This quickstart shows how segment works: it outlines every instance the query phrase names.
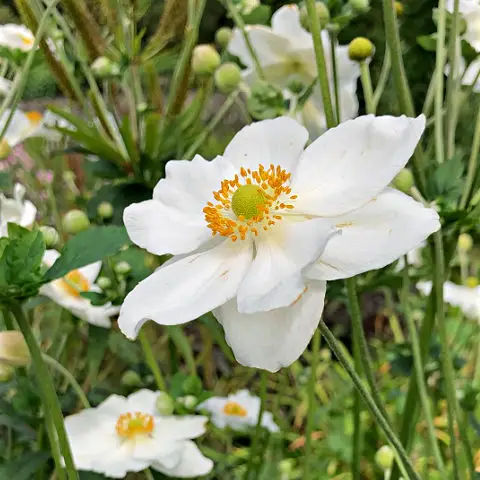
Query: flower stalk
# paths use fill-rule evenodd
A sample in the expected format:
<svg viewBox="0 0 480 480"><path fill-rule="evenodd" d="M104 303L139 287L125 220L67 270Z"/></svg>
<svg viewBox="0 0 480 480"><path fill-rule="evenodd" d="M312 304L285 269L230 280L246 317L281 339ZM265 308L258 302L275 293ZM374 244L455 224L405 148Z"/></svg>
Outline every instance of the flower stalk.
<svg viewBox="0 0 480 480"><path fill-rule="evenodd" d="M139 334L139 338L140 344L144 354L145 360L151 371L154 376L157 386L160 391L166 391L166 384L153 352L151 345L146 335L145 330L141 330Z"/></svg>

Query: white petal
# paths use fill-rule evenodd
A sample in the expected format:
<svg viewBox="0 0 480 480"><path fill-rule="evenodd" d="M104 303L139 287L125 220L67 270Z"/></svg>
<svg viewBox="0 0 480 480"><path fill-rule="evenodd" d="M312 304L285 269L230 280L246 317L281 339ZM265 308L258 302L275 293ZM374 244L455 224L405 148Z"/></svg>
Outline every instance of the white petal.
<svg viewBox="0 0 480 480"><path fill-rule="evenodd" d="M85 266L80 268L79 267L79 272L86 278L90 286L94 283L98 276L101 270L102 266L102 262L100 261Z"/></svg>
<svg viewBox="0 0 480 480"><path fill-rule="evenodd" d="M342 231L341 235L337 235L330 240L319 260L305 274L310 278L332 280L350 277L368 271L384 267L416 247L432 233L438 230L440 226L438 214L432 209L426 208L420 203L408 196L396 190L388 188L374 200L357 210L332 219Z"/></svg>
<svg viewBox="0 0 480 480"><path fill-rule="evenodd" d="M308 139L308 133L305 128L289 117L280 117L272 120L265 120L248 125L238 132L232 140L225 151L224 157L228 159L237 169L241 167L257 169L260 163L268 168L269 164L279 165L290 172L294 170L303 151L304 146Z"/></svg>
<svg viewBox="0 0 480 480"><path fill-rule="evenodd" d="M118 478L124 478L128 472L139 472L149 467L151 462L149 461L136 459L132 457L133 451L132 446L129 442L125 442L117 448L113 449L98 457L92 462L93 471L104 474L109 477Z"/></svg>
<svg viewBox="0 0 480 480"><path fill-rule="evenodd" d="M174 441L163 439L154 434L154 436L136 443L132 458L142 461L148 461L150 465L153 462L162 464L167 468L173 468L181 461L183 446L184 441Z"/></svg>
<svg viewBox="0 0 480 480"><path fill-rule="evenodd" d="M278 432L280 430L279 429L278 425L274 422L272 413L270 412L264 412L262 419L261 425L265 428L272 433Z"/></svg>
<svg viewBox="0 0 480 480"><path fill-rule="evenodd" d="M37 210L33 203L27 200L26 200L23 205L23 210L20 225L25 227L29 227L35 222Z"/></svg>
<svg viewBox="0 0 480 480"><path fill-rule="evenodd" d="M292 303L299 295L299 282L291 279L308 265L317 260L323 251L330 237L338 231L328 219L318 219L303 221L289 221L286 216L280 223L266 233L259 234L256 243L256 255L252 265L242 282L238 290L238 307L240 312L247 313L286 306ZM283 296L278 295L271 290L280 287Z"/></svg>
<svg viewBox="0 0 480 480"><path fill-rule="evenodd" d="M228 401L228 397L212 397L198 405L196 409L199 411L203 411L204 410L212 414L222 412L225 405Z"/></svg>
<svg viewBox="0 0 480 480"><path fill-rule="evenodd" d="M304 213L325 216L341 215L361 206L378 195L409 160L423 132L426 118L422 115L416 118L366 115L343 123L337 127L329 130L308 147L300 161L292 182L292 188L299 196L296 202L296 210Z"/></svg>
<svg viewBox="0 0 480 480"><path fill-rule="evenodd" d="M313 49L313 41L310 33L309 33L301 26L299 9L297 5L293 4L289 5L285 5L275 12L271 20L273 32L282 35L290 40L294 48L309 48Z"/></svg>
<svg viewBox="0 0 480 480"><path fill-rule="evenodd" d="M174 477L185 478L195 477L205 475L211 471L213 467L213 462L202 454L194 442L186 441L183 448L183 454L179 463L175 468L167 468L163 465L159 463L153 463L152 468L168 476Z"/></svg>
<svg viewBox="0 0 480 480"><path fill-rule="evenodd" d="M12 87L13 83L13 82L4 78L0 77L0 95L7 95L10 91Z"/></svg>
<svg viewBox="0 0 480 480"><path fill-rule="evenodd" d="M224 327L226 338L233 351L238 362L246 366L265 369L274 372L293 363L303 352L307 346L319 321L323 309L326 286L326 282L312 282L302 297L292 306L271 311L252 314L242 314L238 312L235 301L231 301L214 311L214 315Z"/></svg>
<svg viewBox="0 0 480 480"><path fill-rule="evenodd" d="M473 90L474 92L479 93L480 91L480 80L478 76L480 69L480 59L472 61L468 67L462 79L462 85L471 85L475 82Z"/></svg>
<svg viewBox="0 0 480 480"><path fill-rule="evenodd" d="M204 434L206 430L207 417L198 415L191 415L189 416L182 416L156 417L155 420L156 424L155 429L156 435L160 438L168 439L172 441L194 439Z"/></svg>
<svg viewBox="0 0 480 480"><path fill-rule="evenodd" d="M128 396L127 400L129 411L137 411L148 414L152 415L156 415L156 400L158 396L158 392L146 389L141 389L136 392Z"/></svg>
<svg viewBox="0 0 480 480"><path fill-rule="evenodd" d="M50 249L45 251L42 261L47 267L51 267L60 256L61 256L59 252L53 249Z"/></svg>
<svg viewBox="0 0 480 480"><path fill-rule="evenodd" d="M108 397L108 398L98 405L96 409L103 414L112 416L117 417L122 414L129 412L128 401L125 397L119 395L113 394Z"/></svg>
<svg viewBox="0 0 480 480"><path fill-rule="evenodd" d="M143 323L150 319L160 324L171 325L188 322L224 303L235 296L238 287L252 261L252 244L246 240L235 243L228 239L211 249L181 259L159 269L146 279L141 282L126 297L121 309L118 325L124 334L130 338L135 338Z"/></svg>

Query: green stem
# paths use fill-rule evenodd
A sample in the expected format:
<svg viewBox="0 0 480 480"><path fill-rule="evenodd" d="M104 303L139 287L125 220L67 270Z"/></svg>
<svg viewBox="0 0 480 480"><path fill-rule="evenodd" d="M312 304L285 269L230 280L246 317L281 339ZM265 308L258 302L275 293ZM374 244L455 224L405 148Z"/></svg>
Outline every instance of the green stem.
<svg viewBox="0 0 480 480"><path fill-rule="evenodd" d="M35 369L38 381L38 385L44 402L44 407L51 417L57 433L61 452L65 462L67 476L69 480L78 480L78 475L75 468L72 455L65 428L64 420L59 401L55 391L54 385L43 358L42 353L20 304L16 301L12 301L9 306L14 315L27 344L32 358L32 363ZM57 465L58 470L62 470L62 465ZM55 447L52 444L52 451ZM53 438L50 438L51 443Z"/></svg>
<svg viewBox="0 0 480 480"><path fill-rule="evenodd" d="M348 359L344 354L335 337L323 320L321 319L319 325L319 329L333 352L336 356L340 363L349 375L365 403L394 450L395 450L401 462L408 473L410 478L416 480L420 480L420 478L414 469L401 443L393 430L377 406L367 387L358 375Z"/></svg>
<svg viewBox="0 0 480 480"><path fill-rule="evenodd" d="M434 100L436 88L436 72L435 70L429 83L429 84L423 107L422 112L426 117L429 117Z"/></svg>
<svg viewBox="0 0 480 480"><path fill-rule="evenodd" d="M366 107L366 112L369 114L375 114L375 105L373 97L373 91L370 72L368 63L363 60L360 64L361 80L364 96Z"/></svg>
<svg viewBox="0 0 480 480"><path fill-rule="evenodd" d="M315 394L315 389L319 359L320 345L321 337L318 328L314 333L312 340L312 344L310 370L310 375L308 383L308 404L307 419L305 437L305 465L303 475L303 480L308 480L311 478L312 466L312 436L314 424L316 407Z"/></svg>
<svg viewBox="0 0 480 480"><path fill-rule="evenodd" d="M160 391L166 391L166 385L157 361L155 357L150 343L147 337L144 328L139 333L138 337L144 354L145 360L151 371L154 376L157 386Z"/></svg>
<svg viewBox="0 0 480 480"><path fill-rule="evenodd" d="M387 45L385 47L385 52L381 70L375 90L373 97L374 108L375 112L377 109L387 83L391 69L391 58L389 49Z"/></svg>
<svg viewBox="0 0 480 480"><path fill-rule="evenodd" d="M361 413L361 396L357 389L354 390L353 409L353 425L354 429L353 436L352 467L352 472L353 480L361 480L361 458L362 436ZM355 369L359 375L362 375L362 366L360 349L357 337L354 337L353 344L353 349Z"/></svg>
<svg viewBox="0 0 480 480"><path fill-rule="evenodd" d="M143 472L147 480L155 480L155 479L150 469L146 468Z"/></svg>
<svg viewBox="0 0 480 480"><path fill-rule="evenodd" d="M334 127L337 123L334 115L329 85L328 74L320 27L320 25L317 19L316 11L315 0L306 0L305 3L307 10L312 38L314 43L314 47L317 66L318 76L321 92L327 127L328 128Z"/></svg>
<svg viewBox="0 0 480 480"><path fill-rule="evenodd" d="M337 34L331 30L330 35L330 53L332 61L332 68L333 80L335 103L335 107L336 119L337 123L341 123L341 112L340 93L340 89L338 83L338 67L336 46L337 44Z"/></svg>

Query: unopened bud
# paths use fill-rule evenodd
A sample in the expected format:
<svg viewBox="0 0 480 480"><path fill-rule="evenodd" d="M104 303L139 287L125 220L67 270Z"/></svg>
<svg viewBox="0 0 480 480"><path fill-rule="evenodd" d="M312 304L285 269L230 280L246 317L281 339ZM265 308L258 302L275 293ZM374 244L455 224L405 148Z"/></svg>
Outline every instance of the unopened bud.
<svg viewBox="0 0 480 480"><path fill-rule="evenodd" d="M221 62L220 56L216 50L212 46L208 45L199 45L194 48L192 59L192 68L195 74L200 75L209 75L213 74Z"/></svg>
<svg viewBox="0 0 480 480"><path fill-rule="evenodd" d="M101 202L98 206L97 210L97 214L102 218L104 219L108 219L112 217L114 212L114 210L112 204L108 202Z"/></svg>
<svg viewBox="0 0 480 480"><path fill-rule="evenodd" d="M13 367L22 367L27 365L31 362L31 358L29 350L23 336L19 331L5 331L0 333L0 364L7 365Z"/></svg>
<svg viewBox="0 0 480 480"><path fill-rule="evenodd" d="M91 67L92 71L97 78L105 78L117 76L120 74L120 66L106 57L99 57L92 63Z"/></svg>
<svg viewBox="0 0 480 480"><path fill-rule="evenodd" d="M472 249L473 245L473 240L471 236L467 233L462 233L458 238L458 246L459 250L466 253L470 251Z"/></svg>
<svg viewBox="0 0 480 480"><path fill-rule="evenodd" d="M319 24L322 29L327 25L330 20L330 13L327 6L322 2L316 2L315 5L316 19ZM308 12L305 5L300 9L300 21L302 26L305 30L310 31L310 22Z"/></svg>
<svg viewBox="0 0 480 480"><path fill-rule="evenodd" d="M232 37L232 30L228 27L220 27L222 28L218 29L215 35L215 40L217 44L218 45L222 48L226 48L228 45Z"/></svg>
<svg viewBox="0 0 480 480"><path fill-rule="evenodd" d="M11 148L6 139L2 139L0 142L0 160L4 159L9 156L11 152Z"/></svg>
<svg viewBox="0 0 480 480"><path fill-rule="evenodd" d="M325 362L327 362L331 361L332 354L330 349L326 348L320 350L320 359Z"/></svg>
<svg viewBox="0 0 480 480"><path fill-rule="evenodd" d="M0 382L3 383L9 382L13 377L15 372L14 368L8 365L6 365L0 364Z"/></svg>
<svg viewBox="0 0 480 480"><path fill-rule="evenodd" d="M123 386L130 387L138 387L142 385L142 381L141 378L138 373L132 370L128 370L122 375L121 379L121 383Z"/></svg>
<svg viewBox="0 0 480 480"><path fill-rule="evenodd" d="M50 226L41 226L39 229L42 234L47 248L53 248L58 244L59 240L59 235L56 229Z"/></svg>
<svg viewBox="0 0 480 480"><path fill-rule="evenodd" d="M384 471L390 470L392 468L395 456L393 451L389 445L385 445L378 450L375 455L375 461L378 466Z"/></svg>
<svg viewBox="0 0 480 480"><path fill-rule="evenodd" d="M217 87L221 92L226 94L230 93L237 88L241 80L241 71L239 67L235 63L229 62L220 66L216 71L214 77L215 83Z"/></svg>
<svg viewBox="0 0 480 480"><path fill-rule="evenodd" d="M125 261L121 261L115 265L114 270L117 274L122 275L126 275L131 271L131 267L129 263Z"/></svg>
<svg viewBox="0 0 480 480"><path fill-rule="evenodd" d="M407 168L403 168L395 177L392 182L393 186L399 190L405 193L409 193L411 188L414 186L414 180L412 172Z"/></svg>
<svg viewBox="0 0 480 480"><path fill-rule="evenodd" d="M370 8L370 1L368 0L349 0L349 4L355 12L360 13L367 13Z"/></svg>
<svg viewBox="0 0 480 480"><path fill-rule="evenodd" d="M81 210L75 209L71 210L64 216L62 221L65 231L70 234L76 234L81 232L89 228L90 222L86 213Z"/></svg>
<svg viewBox="0 0 480 480"><path fill-rule="evenodd" d="M171 415L174 411L174 402L171 396L164 392L160 392L156 400L156 409L160 415L167 416Z"/></svg>
<svg viewBox="0 0 480 480"><path fill-rule="evenodd" d="M394 2L394 6L397 17L399 17L403 16L404 12L404 6L402 2L396 1Z"/></svg>
<svg viewBox="0 0 480 480"><path fill-rule="evenodd" d="M102 276L97 279L96 284L103 290L105 290L111 287L112 283L112 281L107 277Z"/></svg>
<svg viewBox="0 0 480 480"><path fill-rule="evenodd" d="M282 474L287 475L287 476L293 472L295 466L295 462L294 459L288 458L290 459L284 459L280 461L279 465L279 469Z"/></svg>
<svg viewBox="0 0 480 480"><path fill-rule="evenodd" d="M369 39L362 37L358 37L351 41L348 47L348 53L351 60L356 61L364 61L373 56L375 49L373 43Z"/></svg>
<svg viewBox="0 0 480 480"><path fill-rule="evenodd" d="M177 399L178 403L179 403L189 410L193 410L197 405L198 404L198 400L196 396L191 395L187 395L183 397L180 397Z"/></svg>
<svg viewBox="0 0 480 480"><path fill-rule="evenodd" d="M458 34L459 36L463 36L466 33L468 25L467 22L463 16L460 16L459 21L459 29Z"/></svg>

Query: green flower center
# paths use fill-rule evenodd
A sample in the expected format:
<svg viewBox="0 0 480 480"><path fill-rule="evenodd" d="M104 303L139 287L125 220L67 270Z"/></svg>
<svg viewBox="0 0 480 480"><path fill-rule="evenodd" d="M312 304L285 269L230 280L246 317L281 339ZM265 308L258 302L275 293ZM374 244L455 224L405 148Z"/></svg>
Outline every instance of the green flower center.
<svg viewBox="0 0 480 480"><path fill-rule="evenodd" d="M261 215L264 206L266 205L266 199L263 190L257 186L252 184L245 184L247 185L242 185L233 193L231 201L232 209L235 214L238 218L242 217L247 220Z"/></svg>

